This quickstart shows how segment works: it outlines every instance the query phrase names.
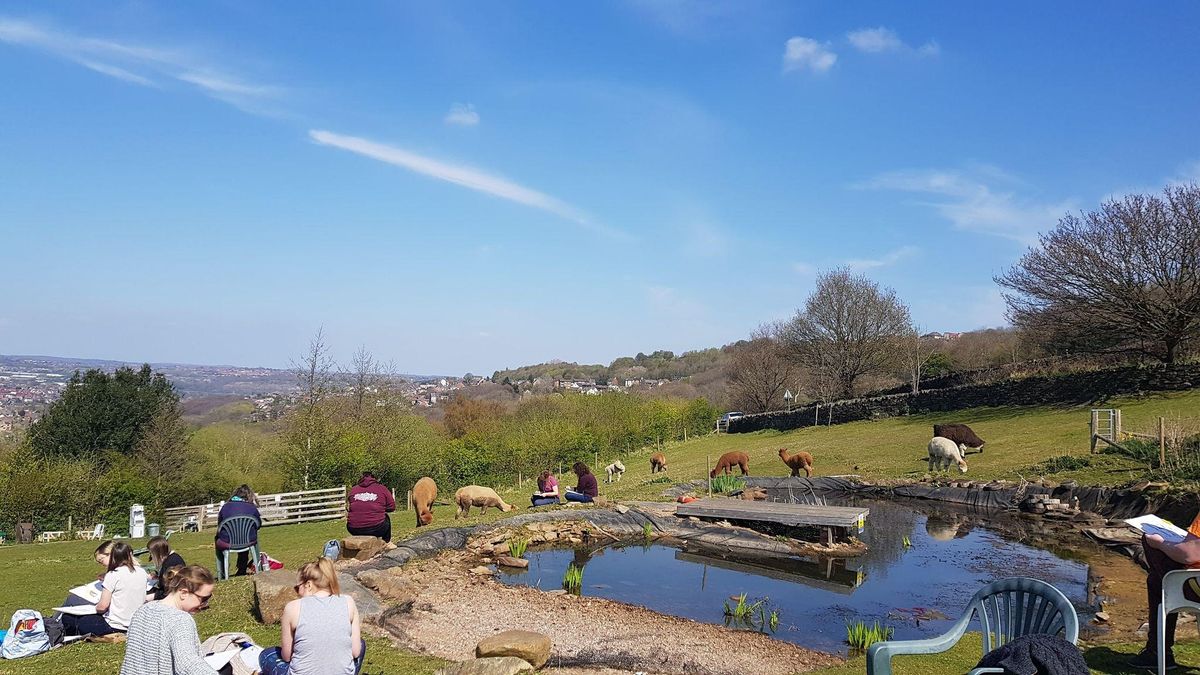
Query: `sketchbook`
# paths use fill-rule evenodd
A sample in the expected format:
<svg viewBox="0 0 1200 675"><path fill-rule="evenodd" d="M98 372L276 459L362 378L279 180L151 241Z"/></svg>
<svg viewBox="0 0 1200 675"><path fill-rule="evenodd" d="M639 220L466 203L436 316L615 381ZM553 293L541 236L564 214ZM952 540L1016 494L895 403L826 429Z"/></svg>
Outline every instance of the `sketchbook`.
<svg viewBox="0 0 1200 675"><path fill-rule="evenodd" d="M1126 523L1145 534L1159 534L1167 543L1178 543L1187 538L1188 532L1169 522L1155 515L1151 514L1125 520Z"/></svg>
<svg viewBox="0 0 1200 675"><path fill-rule="evenodd" d="M88 604L84 605L77 605L62 607L56 607L52 608L54 611L77 616L82 616L93 615L98 613L96 606L93 604Z"/></svg>
<svg viewBox="0 0 1200 675"><path fill-rule="evenodd" d="M225 651L216 653L205 656L204 659L214 670L219 670L230 662L238 654L240 650L227 650Z"/></svg>
<svg viewBox="0 0 1200 675"><path fill-rule="evenodd" d="M72 589L68 592L92 604L98 603L102 595L102 591L100 582L94 582L82 585Z"/></svg>

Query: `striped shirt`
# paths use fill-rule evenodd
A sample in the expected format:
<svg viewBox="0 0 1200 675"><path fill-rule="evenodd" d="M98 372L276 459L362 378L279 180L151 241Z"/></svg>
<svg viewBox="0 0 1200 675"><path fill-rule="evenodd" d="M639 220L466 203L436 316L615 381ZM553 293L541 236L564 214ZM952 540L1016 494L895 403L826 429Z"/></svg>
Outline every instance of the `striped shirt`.
<svg viewBox="0 0 1200 675"><path fill-rule="evenodd" d="M146 603L134 613L127 635L126 649L120 675L218 675L216 671L205 662L202 656L195 622L191 614L156 601Z"/></svg>

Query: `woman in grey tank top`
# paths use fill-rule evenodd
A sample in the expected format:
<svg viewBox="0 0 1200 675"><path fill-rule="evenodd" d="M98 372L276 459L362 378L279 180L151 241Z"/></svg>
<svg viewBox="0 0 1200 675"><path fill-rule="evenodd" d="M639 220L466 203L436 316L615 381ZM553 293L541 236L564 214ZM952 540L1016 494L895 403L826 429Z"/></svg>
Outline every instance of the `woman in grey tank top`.
<svg viewBox="0 0 1200 675"><path fill-rule="evenodd" d="M296 591L300 597L285 606L281 621L281 646L264 650L260 657L261 675L355 675L361 670L366 645L361 636L361 621L353 597L341 595L336 573L331 562L324 557L301 566Z"/></svg>

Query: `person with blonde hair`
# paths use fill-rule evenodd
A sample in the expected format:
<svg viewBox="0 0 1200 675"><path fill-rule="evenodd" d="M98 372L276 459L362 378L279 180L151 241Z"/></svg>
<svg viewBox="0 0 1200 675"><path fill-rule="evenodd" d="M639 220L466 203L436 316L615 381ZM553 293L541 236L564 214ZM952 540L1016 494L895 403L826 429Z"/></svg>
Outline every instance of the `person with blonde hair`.
<svg viewBox="0 0 1200 675"><path fill-rule="evenodd" d="M353 597L341 595L336 572L331 561L325 557L301 566L299 573L299 582L294 588L299 598L285 605L281 621L281 645L263 651L260 657L261 675L356 675L362 668L366 647L361 637L361 620Z"/></svg>
<svg viewBox="0 0 1200 675"><path fill-rule="evenodd" d="M162 600L144 604L132 617L127 636L126 649L120 675L217 675L216 671L204 660L195 621L192 615L207 608L214 590L214 577L210 571L199 565L170 567L162 580L167 593Z"/></svg>

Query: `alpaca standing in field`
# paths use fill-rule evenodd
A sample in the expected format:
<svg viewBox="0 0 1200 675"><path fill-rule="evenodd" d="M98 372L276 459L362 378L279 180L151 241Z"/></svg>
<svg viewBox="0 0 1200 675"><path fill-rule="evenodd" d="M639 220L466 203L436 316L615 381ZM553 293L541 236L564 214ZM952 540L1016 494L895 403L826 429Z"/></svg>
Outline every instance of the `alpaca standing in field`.
<svg viewBox="0 0 1200 675"><path fill-rule="evenodd" d="M480 516L484 513L488 507L497 507L503 512L514 511L517 507L504 502L492 488L474 485L470 485L459 489L455 494L455 501L459 507L455 515L456 520L462 517L468 517L472 506L480 507Z"/></svg>
<svg viewBox="0 0 1200 675"><path fill-rule="evenodd" d="M961 473L966 473L968 469L966 461L962 457L958 444L949 439L941 437L934 437L928 444L928 464L930 472L937 471L944 469L948 470L952 462L957 465Z"/></svg>
<svg viewBox="0 0 1200 675"><path fill-rule="evenodd" d="M737 466L741 471L742 476L748 475L749 458L747 453L739 451L732 451L721 455L716 466L710 471L710 478L715 478L718 473L722 472L726 475L730 475L734 466Z"/></svg>
<svg viewBox="0 0 1200 675"><path fill-rule="evenodd" d="M616 460L606 467L605 470L607 477L606 482L611 483L614 479L619 482L621 479L626 468L620 460Z"/></svg>
<svg viewBox="0 0 1200 675"><path fill-rule="evenodd" d="M437 496L437 489L435 481L429 477L424 477L417 481L412 490L411 499L411 506L416 513L417 527L430 524L433 519L431 508Z"/></svg>
<svg viewBox="0 0 1200 675"><path fill-rule="evenodd" d="M662 471L664 473L667 469L667 461L665 455L660 452L656 452L650 457L651 469L652 474Z"/></svg>
<svg viewBox="0 0 1200 675"><path fill-rule="evenodd" d="M787 448L779 448L779 455L781 459L791 470L791 477L798 477L801 470L805 471L806 477L812 477L813 458L811 454L805 451L799 451L789 455Z"/></svg>

